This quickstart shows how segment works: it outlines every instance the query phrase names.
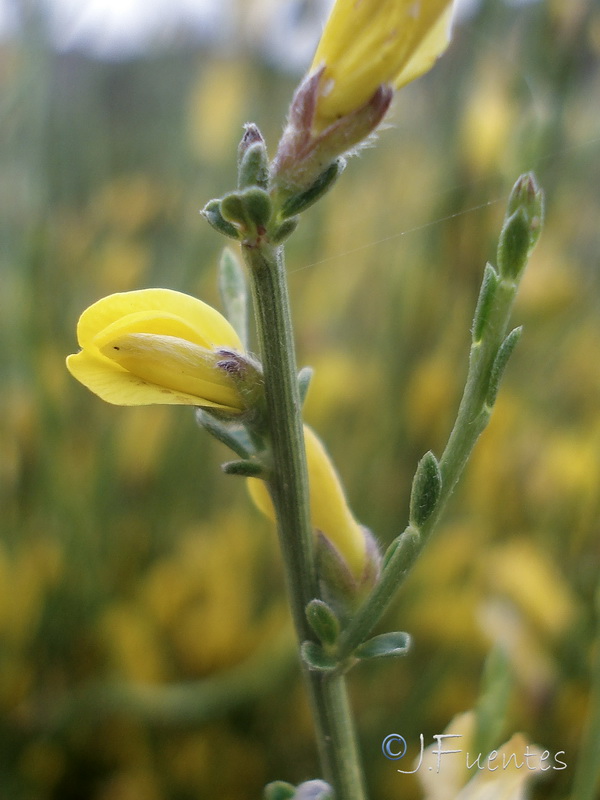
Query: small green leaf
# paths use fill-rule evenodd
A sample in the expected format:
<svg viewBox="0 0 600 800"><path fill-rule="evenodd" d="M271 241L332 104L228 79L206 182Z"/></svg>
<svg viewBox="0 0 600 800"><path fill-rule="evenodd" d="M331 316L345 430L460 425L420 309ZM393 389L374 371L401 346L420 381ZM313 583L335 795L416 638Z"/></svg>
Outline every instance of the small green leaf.
<svg viewBox="0 0 600 800"><path fill-rule="evenodd" d="M312 367L306 366L301 369L298 374L298 387L301 405L304 405L306 397L314 371Z"/></svg>
<svg viewBox="0 0 600 800"><path fill-rule="evenodd" d="M230 223L235 223L243 227L247 227L248 221L244 204L241 193L237 192L231 192L223 197L220 202L220 211L223 218Z"/></svg>
<svg viewBox="0 0 600 800"><path fill-rule="evenodd" d="M265 142L257 126L251 123L245 126L245 132L238 149L238 188L243 189L255 185L265 189L268 185L268 159Z"/></svg>
<svg viewBox="0 0 600 800"><path fill-rule="evenodd" d="M257 228L266 228L272 216L272 204L269 196L267 192L257 186L253 186L244 190L241 195L241 199L244 206L246 218L250 220Z"/></svg>
<svg viewBox="0 0 600 800"><path fill-rule="evenodd" d="M275 781L266 785L264 791L264 800L291 800L295 797L296 791L295 787L291 784L281 781Z"/></svg>
<svg viewBox="0 0 600 800"><path fill-rule="evenodd" d="M227 246L223 251L219 265L218 281L220 293L226 316L240 338L245 349L247 347L248 331L248 294L245 274L241 264L232 250Z"/></svg>
<svg viewBox="0 0 600 800"><path fill-rule="evenodd" d="M222 464L223 472L230 475L237 475L245 477L263 477L265 473L263 465L256 461L242 459L229 462Z"/></svg>
<svg viewBox="0 0 600 800"><path fill-rule="evenodd" d="M323 172L319 176L311 186L306 190L290 197L283 204L280 215L284 219L299 214L307 209L329 190L337 179L345 169L346 163L344 159L340 158L335 161Z"/></svg>
<svg viewBox="0 0 600 800"><path fill-rule="evenodd" d="M512 353L522 334L522 327L520 326L511 331L507 336L501 345L492 366L486 399L486 404L491 408L494 404L496 400L500 383L508 361Z"/></svg>
<svg viewBox="0 0 600 800"><path fill-rule="evenodd" d="M298 226L299 218L300 217L294 216L283 221L280 225L270 232L270 239L273 244L279 244L285 240Z"/></svg>
<svg viewBox="0 0 600 800"><path fill-rule="evenodd" d="M332 657L327 655L324 651L321 645L311 641L306 641L302 643L300 650L302 658L310 669L322 672L330 672L334 670L338 667L338 662Z"/></svg>
<svg viewBox="0 0 600 800"><path fill-rule="evenodd" d="M407 555L414 553L415 548L419 547L419 542L421 537L418 531L409 525L403 533L394 540L392 542L387 549L383 557L381 569L383 573L387 569L388 565L394 557L397 551L401 548L406 551ZM399 569L402 569L402 565L397 565Z"/></svg>
<svg viewBox="0 0 600 800"><path fill-rule="evenodd" d="M406 655L411 643L410 635L405 632L391 632L376 636L363 643L355 650L354 655L361 660L366 660L375 658L392 657L398 657Z"/></svg>
<svg viewBox="0 0 600 800"><path fill-rule="evenodd" d="M237 228L224 218L221 212L221 200L215 199L210 201L201 212L200 212L211 226L221 233L233 239L239 240L240 236Z"/></svg>
<svg viewBox="0 0 600 800"><path fill-rule="evenodd" d="M197 408L195 412L197 423L204 428L215 438L231 449L239 456L243 459L247 459L251 454L252 450L252 446L249 438L246 429L236 424L231 425L221 421L214 416L208 409Z"/></svg>
<svg viewBox="0 0 600 800"><path fill-rule="evenodd" d="M527 263L531 246L530 235L530 222L526 213L522 208L518 208L511 216L507 218L499 238L497 258L500 274L505 278L516 280L520 277Z"/></svg>
<svg viewBox="0 0 600 800"><path fill-rule="evenodd" d="M337 642L340 632L340 624L338 619L334 612L328 604L321 600L317 599L313 599L307 604L305 612L308 622L315 633L323 644L331 646Z"/></svg>
<svg viewBox="0 0 600 800"><path fill-rule="evenodd" d="M476 345L483 337L485 329L494 300L498 283L498 275L492 265L488 263L486 266L479 296L473 321L472 340Z"/></svg>
<svg viewBox="0 0 600 800"><path fill-rule="evenodd" d="M410 523L418 529L426 522L434 510L440 495L442 484L442 479L439 464L433 453L429 450L423 457L419 463L413 481L410 502Z"/></svg>

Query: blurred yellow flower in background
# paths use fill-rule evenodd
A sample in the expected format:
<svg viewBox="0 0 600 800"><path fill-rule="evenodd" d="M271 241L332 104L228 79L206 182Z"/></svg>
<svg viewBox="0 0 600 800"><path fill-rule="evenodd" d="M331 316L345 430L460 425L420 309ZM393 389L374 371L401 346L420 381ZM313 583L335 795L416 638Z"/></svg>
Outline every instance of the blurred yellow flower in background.
<svg viewBox="0 0 600 800"><path fill-rule="evenodd" d="M80 352L67 358L67 366L73 376L105 401L120 405L177 404L214 407L236 413L243 409L244 403L230 375L217 364L224 357L217 352L219 348L242 351L242 345L232 326L220 313L196 298L168 289L148 289L110 295L96 302L81 314L77 329Z"/></svg>
<svg viewBox="0 0 600 800"><path fill-rule="evenodd" d="M476 721L474 713L469 711L456 716L444 732L444 736L457 737L438 742L425 749L418 773L419 778L425 790L424 800L524 800L526 788L534 776L549 768L548 764L542 766L550 754L529 743L523 734L517 733L497 750L482 755L477 765L477 754L472 749Z"/></svg>
<svg viewBox="0 0 600 800"><path fill-rule="evenodd" d="M337 0L326 25L312 64L311 73L324 67L313 127L319 131L367 103L381 85L388 84L399 88L418 77L430 69L449 44L452 3L447 0Z"/></svg>
<svg viewBox="0 0 600 800"><path fill-rule="evenodd" d="M321 532L335 547L343 558L354 577L360 578L365 568L367 559L367 542L363 528L354 518L349 507L337 472L321 441L311 429L305 425L304 433L310 489L311 517L313 528ZM273 506L265 484L261 479L250 478L248 482L249 491L256 507L272 520L275 518Z"/></svg>

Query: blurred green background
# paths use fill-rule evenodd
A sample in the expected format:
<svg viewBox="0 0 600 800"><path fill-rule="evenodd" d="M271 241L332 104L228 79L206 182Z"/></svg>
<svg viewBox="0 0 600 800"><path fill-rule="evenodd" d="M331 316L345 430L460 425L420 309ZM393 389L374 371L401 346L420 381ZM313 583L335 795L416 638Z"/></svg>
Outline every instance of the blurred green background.
<svg viewBox="0 0 600 800"><path fill-rule="evenodd" d="M81 310L104 294L151 286L184 290L218 306L216 267L223 242L197 214L208 200L234 188L236 145L245 121L257 121L273 153L297 76L262 62L249 47L179 47L112 63L51 49L39 17L32 13L20 38L0 44L1 135L0 250L0 796L1 800L251 800L270 779L297 781L319 776L311 724L293 655L274 533L249 504L243 482L219 472L229 453L196 426L191 409L168 407L128 409L106 406L67 375L63 358L76 350L75 325ZM591 0L550 1L518 6L487 0L457 29L451 50L429 75L403 90L376 145L352 161L333 193L305 216L287 251L300 362L316 369L305 412L339 465L355 513L386 545L405 525L411 476L423 451L440 452L451 427L465 372L472 313L485 260L492 260L509 189L520 173L533 168L547 195L547 224L525 279L514 319L526 332L510 364L495 412L437 534L385 622L413 634L414 649L406 659L357 667L350 681L373 800L417 800L423 791L381 754L381 740L392 731L403 734L416 754L420 732L428 743L458 713L476 705L485 655L497 644L507 653L509 698L500 743L518 730L550 753L564 750L568 770L547 772L532 796L553 800L569 797L586 717L596 641L593 602L600 566L600 114L600 4Z"/></svg>

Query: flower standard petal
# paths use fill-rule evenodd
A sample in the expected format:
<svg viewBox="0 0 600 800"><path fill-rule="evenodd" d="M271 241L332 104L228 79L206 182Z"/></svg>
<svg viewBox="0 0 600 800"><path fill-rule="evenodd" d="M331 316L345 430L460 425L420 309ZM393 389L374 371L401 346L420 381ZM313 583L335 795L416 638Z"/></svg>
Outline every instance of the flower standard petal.
<svg viewBox="0 0 600 800"><path fill-rule="evenodd" d="M199 344L204 342L204 346L227 347L242 351L242 345L232 326L219 312L200 300L180 292L157 288L129 292L112 294L97 301L83 312L77 325L77 333L80 346L85 349L99 333L112 324L135 314L148 313L150 319L153 311L156 315L169 315L180 318L186 324L197 332Z"/></svg>
<svg viewBox="0 0 600 800"><path fill-rule="evenodd" d="M441 16L422 41L417 50L393 80L394 87L398 89L421 76L431 68L439 57L447 48L451 39L451 29L453 9L451 5Z"/></svg>

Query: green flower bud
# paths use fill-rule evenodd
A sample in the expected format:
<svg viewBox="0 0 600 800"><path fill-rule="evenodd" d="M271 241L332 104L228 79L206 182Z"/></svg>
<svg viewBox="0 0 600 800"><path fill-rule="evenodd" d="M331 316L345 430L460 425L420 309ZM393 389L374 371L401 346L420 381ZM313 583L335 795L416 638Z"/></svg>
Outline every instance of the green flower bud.
<svg viewBox="0 0 600 800"><path fill-rule="evenodd" d="M515 184L508 201L506 216L499 240L497 257L500 274L503 278L515 281L519 279L525 267L529 257L540 236L543 222L544 210L543 192L539 188L532 173L528 173L520 177Z"/></svg>
<svg viewBox="0 0 600 800"><path fill-rule="evenodd" d="M265 142L257 126L252 123L245 125L245 132L238 149L238 188L243 189L253 185L265 189L268 185L268 157Z"/></svg>

